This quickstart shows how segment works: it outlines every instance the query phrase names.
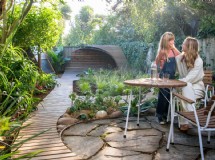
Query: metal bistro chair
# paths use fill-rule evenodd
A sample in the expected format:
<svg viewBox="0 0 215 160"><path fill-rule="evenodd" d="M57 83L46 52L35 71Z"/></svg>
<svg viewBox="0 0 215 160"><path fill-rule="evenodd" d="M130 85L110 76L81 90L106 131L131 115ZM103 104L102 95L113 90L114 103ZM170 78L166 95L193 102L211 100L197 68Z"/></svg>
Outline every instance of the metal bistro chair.
<svg viewBox="0 0 215 160"><path fill-rule="evenodd" d="M205 96L203 98L197 99L197 102L200 104L204 103L204 107L208 106L207 105L207 102L209 102L211 98L214 94L214 87L212 83L212 71L210 70L204 70L204 74L205 74L203 78L203 82L205 86ZM168 123L170 120L170 109L171 109L169 105L167 120ZM176 111L179 111L179 108L176 108ZM174 101L178 104L178 101L179 100ZM173 115L176 116L177 116L177 114ZM180 123L179 126L180 128ZM180 105L176 105L178 106Z"/></svg>
<svg viewBox="0 0 215 160"><path fill-rule="evenodd" d="M207 107L202 108L197 110L195 106L196 104L195 102L177 93L174 93L174 96L192 105L193 109L193 111L185 112L177 112L178 116L180 116L187 120L192 124L197 127L198 131L199 143L200 147L200 151L202 160L204 160L204 154L203 150L202 137L201 132L203 131L207 131L208 133L208 141L206 142L210 143L210 139L211 131L215 131L215 96L212 96L210 101L207 103ZM173 138L174 133L173 122L171 122L171 123L168 140L166 150L169 151L170 141L174 144L174 136Z"/></svg>
<svg viewBox="0 0 215 160"><path fill-rule="evenodd" d="M203 81L205 85L205 96L203 100L204 102L204 107L208 106L207 105L207 102L211 100L210 99L214 94L214 87L212 83L212 78L213 74L211 70L205 70L204 73L205 74L203 78Z"/></svg>

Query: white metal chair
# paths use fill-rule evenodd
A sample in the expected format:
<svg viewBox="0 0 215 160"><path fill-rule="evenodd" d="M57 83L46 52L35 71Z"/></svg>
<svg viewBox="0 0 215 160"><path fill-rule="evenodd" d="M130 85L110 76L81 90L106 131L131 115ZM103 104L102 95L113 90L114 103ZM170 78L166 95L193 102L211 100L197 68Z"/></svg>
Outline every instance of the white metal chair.
<svg viewBox="0 0 215 160"><path fill-rule="evenodd" d="M212 83L212 78L213 74L211 70L204 70L204 74L205 74L203 78L203 82L205 86L205 96L203 98L197 99L197 102L200 104L204 103L204 107L208 106L207 105L207 101L208 103L213 95L214 97L214 87ZM171 109L169 105L167 120L168 123L170 120L170 109ZM176 108L176 111L179 111L179 108ZM177 99L175 102L178 103ZM174 116L178 116L176 115L178 114L174 115ZM180 123L179 126L180 128Z"/></svg>
<svg viewBox="0 0 215 160"><path fill-rule="evenodd" d="M210 143L210 135L211 131L215 131L215 96L213 96L211 97L211 101L209 102L207 107L196 110L195 103L195 102L179 94L175 93L174 92L174 96L192 105L193 109L193 111L187 112L177 112L177 114L187 120L192 124L196 126L198 130L199 143L200 147L200 151L202 160L204 160L204 154L203 150L202 137L201 132L203 131L207 131L208 133L208 143ZM173 144L174 142L174 129L173 124L174 118L172 118L170 129L169 134L166 151L169 151L170 144L170 140Z"/></svg>

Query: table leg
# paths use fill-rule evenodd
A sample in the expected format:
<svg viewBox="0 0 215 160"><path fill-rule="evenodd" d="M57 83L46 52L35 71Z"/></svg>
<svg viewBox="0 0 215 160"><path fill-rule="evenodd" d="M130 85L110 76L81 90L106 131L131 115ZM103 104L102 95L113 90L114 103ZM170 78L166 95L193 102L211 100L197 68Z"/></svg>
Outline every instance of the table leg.
<svg viewBox="0 0 215 160"><path fill-rule="evenodd" d="M169 133L168 137L168 141L166 150L169 151L170 140L172 139L172 143L174 143L174 136L173 138L174 134L173 131L174 133L174 125L173 127L174 121L174 113L175 111L173 103L173 99L172 94L173 90L174 89L170 88L170 100L171 114L171 121Z"/></svg>
<svg viewBox="0 0 215 160"><path fill-rule="evenodd" d="M131 90L129 99L129 103L127 113L126 122L124 134L124 138L126 138L127 130L128 126L128 122L130 111L131 106L132 94L132 90Z"/></svg>
<svg viewBox="0 0 215 160"><path fill-rule="evenodd" d="M139 98L138 111L137 122L137 126L139 126L139 119L140 111L141 97L141 86L139 89Z"/></svg>
<svg viewBox="0 0 215 160"><path fill-rule="evenodd" d="M172 124L172 141L171 141L173 145L174 143L174 125L175 111L175 101L174 103L173 98L172 94L173 90L171 87L170 92L170 94L171 98L170 96L171 103L170 101L171 105L172 106L170 106L172 111L171 114L172 114L171 118Z"/></svg>

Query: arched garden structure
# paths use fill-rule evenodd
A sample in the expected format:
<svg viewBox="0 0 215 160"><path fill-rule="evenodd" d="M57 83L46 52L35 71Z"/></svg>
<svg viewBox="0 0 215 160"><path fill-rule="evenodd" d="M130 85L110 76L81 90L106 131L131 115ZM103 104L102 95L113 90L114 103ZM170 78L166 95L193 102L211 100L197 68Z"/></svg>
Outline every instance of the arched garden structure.
<svg viewBox="0 0 215 160"><path fill-rule="evenodd" d="M127 65L127 60L120 47L115 45L89 45L91 46L86 46L78 48L70 47L64 47L64 56L68 59L70 59L66 67L68 68L77 69L84 69L91 68L95 69L102 68L119 68L123 67Z"/></svg>

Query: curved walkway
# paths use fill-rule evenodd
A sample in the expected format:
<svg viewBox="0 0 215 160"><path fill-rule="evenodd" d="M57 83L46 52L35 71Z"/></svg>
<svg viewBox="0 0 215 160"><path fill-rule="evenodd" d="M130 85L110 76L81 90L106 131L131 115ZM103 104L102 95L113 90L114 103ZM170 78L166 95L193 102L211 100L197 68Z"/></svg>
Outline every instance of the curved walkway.
<svg viewBox="0 0 215 160"><path fill-rule="evenodd" d="M66 70L62 77L57 80L60 85L54 88L54 90L48 95L44 99L38 106L38 111L35 112L34 115L25 122L24 125L31 124L31 125L25 128L20 131L19 136L15 143L21 140L24 140L32 136L41 132L42 131L46 131L46 132L30 140L23 144L21 148L18 150L19 152L16 157L22 156L21 155L35 151L43 151L32 159L35 160L40 159L38 160L51 159L60 159L62 160L67 159L71 159L68 157L75 156L71 152L62 142L56 129L56 124L58 119L66 110L71 104L71 100L69 99L69 95L72 90L72 84L73 80L77 79L76 74L78 73L71 70Z"/></svg>

